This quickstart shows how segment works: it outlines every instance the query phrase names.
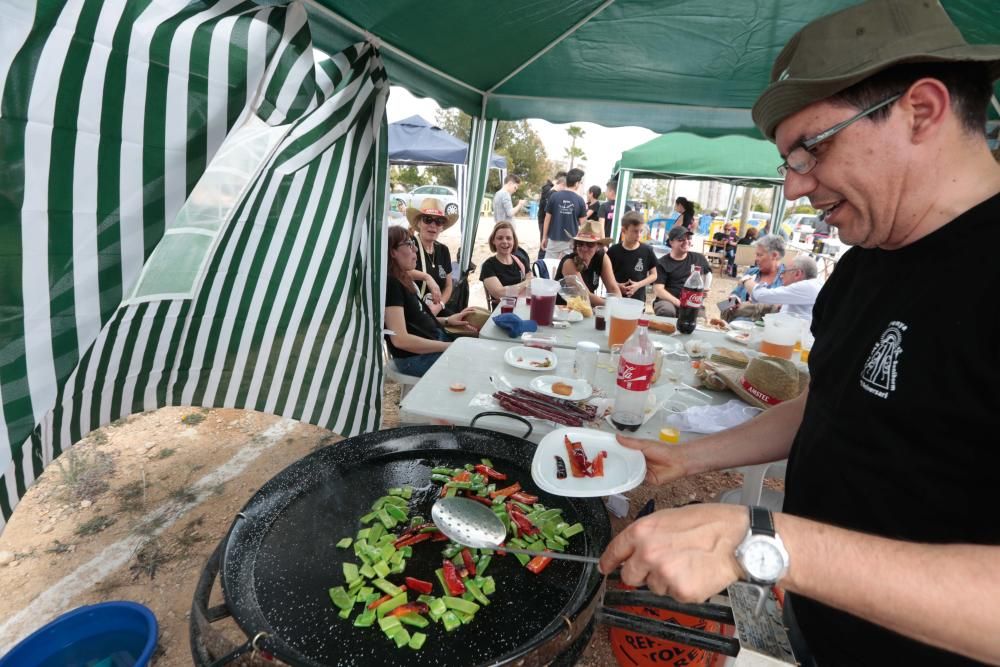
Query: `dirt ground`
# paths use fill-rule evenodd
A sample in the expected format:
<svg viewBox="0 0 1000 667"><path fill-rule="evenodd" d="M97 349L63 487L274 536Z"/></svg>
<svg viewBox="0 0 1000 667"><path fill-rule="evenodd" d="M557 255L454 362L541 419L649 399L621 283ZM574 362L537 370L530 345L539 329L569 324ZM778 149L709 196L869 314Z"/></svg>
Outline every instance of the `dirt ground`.
<svg viewBox="0 0 1000 667"><path fill-rule="evenodd" d="M320 428L269 415L230 409L167 408L132 416L92 432L47 469L23 499L0 538L0 589L5 593L0 608L0 655L45 622L76 606L110 600L135 600L154 611L160 626L159 646L153 663L159 667L191 665L188 635L189 611L200 572L215 546L225 535L234 516L260 486L290 464L318 448L336 443L341 437ZM651 498L658 509L718 498L721 493L742 483L737 473L712 473L689 478L662 488L641 487L629 493L632 516ZM605 629L596 632L579 664L588 667L614 664ZM399 386L386 383L383 428L398 426ZM536 221L523 219L516 224L523 244L533 258L537 247ZM483 218L474 260L478 263L490 255L485 241L493 221ZM731 280L716 278L708 303L715 304L734 285ZM241 637L236 625L226 620L215 625L234 641ZM454 250L458 249L457 227L447 231L442 240ZM475 282L471 303L484 305L481 287ZM222 601L217 589L212 603ZM616 531L624 522L613 520Z"/></svg>

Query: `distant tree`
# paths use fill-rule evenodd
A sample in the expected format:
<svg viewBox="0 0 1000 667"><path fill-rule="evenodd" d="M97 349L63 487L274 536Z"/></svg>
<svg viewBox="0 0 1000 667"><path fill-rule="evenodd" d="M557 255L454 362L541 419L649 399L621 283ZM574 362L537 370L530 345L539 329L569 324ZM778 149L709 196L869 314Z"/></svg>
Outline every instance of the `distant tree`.
<svg viewBox="0 0 1000 667"><path fill-rule="evenodd" d="M585 134L585 130L578 126L571 125L565 130L571 139L571 146L565 150L565 154L569 161L569 169L573 169L575 161L578 157L581 162L585 160L586 156L582 149L576 147L576 143L577 139L582 139Z"/></svg>
<svg viewBox="0 0 1000 667"><path fill-rule="evenodd" d="M390 183L394 184L399 183L407 190L411 190L416 187L423 185L428 184L430 181L425 174L421 174L416 166L403 166L395 165L390 168Z"/></svg>

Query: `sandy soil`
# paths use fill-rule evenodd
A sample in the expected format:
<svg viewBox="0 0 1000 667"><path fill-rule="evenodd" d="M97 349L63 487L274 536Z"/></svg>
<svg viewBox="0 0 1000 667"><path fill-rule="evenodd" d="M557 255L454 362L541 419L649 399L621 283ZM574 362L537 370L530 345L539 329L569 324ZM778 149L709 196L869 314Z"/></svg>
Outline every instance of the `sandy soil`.
<svg viewBox="0 0 1000 667"><path fill-rule="evenodd" d="M263 483L304 455L341 438L323 429L268 415L229 409L166 408L124 419L91 433L47 469L26 495L0 538L0 589L5 592L0 608L0 654L55 616L80 605L119 599L136 600L154 610L162 632L154 664L162 667L192 664L188 638L188 621L193 592L206 559L225 534L234 515ZM651 498L659 509L718 498L721 492L740 485L740 474L715 473L693 477L660 489L641 487L630 494L632 515ZM615 664L604 629L597 632L579 664L589 666ZM398 425L399 387L386 383L384 429ZM516 224L520 239L533 258L537 248L537 223L524 218ZM490 255L486 241L493 220L483 219L474 257L477 264ZM714 304L732 287L732 281L716 279L708 302ZM447 231L441 240L456 250L459 240L457 227ZM229 621L215 626L232 639L240 638L238 629ZM472 305L486 305L479 282L473 284ZM222 601L217 590L212 603ZM614 520L616 531L624 522Z"/></svg>

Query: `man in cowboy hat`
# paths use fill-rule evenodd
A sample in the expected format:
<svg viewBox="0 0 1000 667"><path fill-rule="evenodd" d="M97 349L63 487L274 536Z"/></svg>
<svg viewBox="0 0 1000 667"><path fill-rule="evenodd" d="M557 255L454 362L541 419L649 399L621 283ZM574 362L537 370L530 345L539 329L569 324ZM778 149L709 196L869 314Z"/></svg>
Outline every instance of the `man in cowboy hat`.
<svg viewBox="0 0 1000 667"><path fill-rule="evenodd" d="M653 286L654 296L653 310L658 316L676 317L678 312L682 287L692 272L694 266L700 266L706 281L706 290L710 286L712 271L706 259L701 253L690 250L693 233L687 228L679 225L672 227L668 234L667 243L670 247L670 252L661 257L656 264L657 276Z"/></svg>
<svg viewBox="0 0 1000 667"><path fill-rule="evenodd" d="M589 298L592 305L603 305L606 299L595 293L603 279L608 296L621 296L621 292L614 275L611 261L604 249L612 240L603 236L603 226L598 220L585 220L575 237L572 239L573 249L571 253L560 260L555 277L557 281L569 276L579 276L589 291ZM564 303L560 296L556 301Z"/></svg>
<svg viewBox="0 0 1000 667"><path fill-rule="evenodd" d="M433 315L446 316L452 314L446 307L453 291L452 263L448 247L438 241L439 234L454 225L458 218L458 214L445 214L443 204L436 198L424 198L417 209L411 206L406 209L406 217L417 240L417 259L416 268L410 272L410 277L418 285L418 296L423 300Z"/></svg>
<svg viewBox="0 0 1000 667"><path fill-rule="evenodd" d="M793 37L774 63L770 84L752 109L756 124L784 156L785 197L807 196L852 248L840 262L815 303L809 389L739 427L673 447L636 439L622 441L645 452L651 482L665 483L688 474L789 458L783 513L725 505L702 505L657 513L632 524L613 541L600 562L605 573L622 564L621 580L685 600L701 600L739 579L779 585L789 592L785 611L802 664L838 665L893 664L912 665L1000 664L1000 523L988 510L997 507L995 475L1000 463L996 432L998 350L992 328L976 318L983 292L968 285L996 285L1000 276L997 263L965 262L955 266L955 280L921 278L944 257L959 257L980 239L993 235L1000 216L1000 167L990 154L984 134L986 108L1000 70L1000 46L968 46L938 1L874 0L814 21ZM996 18L995 3L983 3L982 13Z"/></svg>

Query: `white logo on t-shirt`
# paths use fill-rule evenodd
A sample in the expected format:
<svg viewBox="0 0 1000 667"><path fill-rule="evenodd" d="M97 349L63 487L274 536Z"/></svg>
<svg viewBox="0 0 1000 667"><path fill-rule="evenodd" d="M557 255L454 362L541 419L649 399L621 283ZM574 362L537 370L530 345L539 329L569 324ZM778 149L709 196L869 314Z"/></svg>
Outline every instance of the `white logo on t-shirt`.
<svg viewBox="0 0 1000 667"><path fill-rule="evenodd" d="M638 260L634 270L636 271L634 272L640 273L644 271L644 267L643 258L639 257Z"/></svg>
<svg viewBox="0 0 1000 667"><path fill-rule="evenodd" d="M897 321L892 321L876 342L863 369L860 384L863 389L880 398L888 398L890 393L896 389L896 382L898 358L904 350L901 345L903 334L908 328L904 323Z"/></svg>

